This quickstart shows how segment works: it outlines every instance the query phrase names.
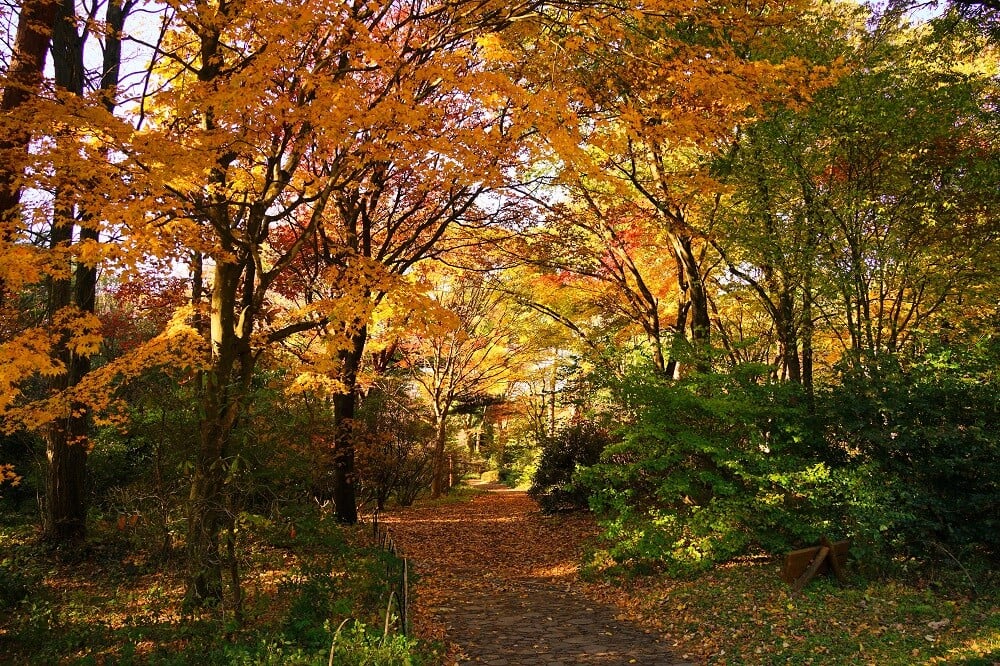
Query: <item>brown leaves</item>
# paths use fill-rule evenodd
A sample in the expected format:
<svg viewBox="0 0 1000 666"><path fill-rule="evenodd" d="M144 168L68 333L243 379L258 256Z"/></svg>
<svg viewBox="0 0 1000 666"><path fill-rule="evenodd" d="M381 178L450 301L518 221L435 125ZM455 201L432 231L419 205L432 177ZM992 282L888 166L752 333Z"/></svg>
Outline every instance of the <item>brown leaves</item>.
<svg viewBox="0 0 1000 666"><path fill-rule="evenodd" d="M596 527L587 515L544 517L525 493L494 485L490 495L478 495L470 501L420 506L390 514L386 519L390 530L405 555L416 561L419 578L415 619L419 631L426 636L443 637L443 628L434 624L431 614L434 608L474 591L504 592L510 580L535 580L569 585L575 580L583 542L596 534Z"/></svg>

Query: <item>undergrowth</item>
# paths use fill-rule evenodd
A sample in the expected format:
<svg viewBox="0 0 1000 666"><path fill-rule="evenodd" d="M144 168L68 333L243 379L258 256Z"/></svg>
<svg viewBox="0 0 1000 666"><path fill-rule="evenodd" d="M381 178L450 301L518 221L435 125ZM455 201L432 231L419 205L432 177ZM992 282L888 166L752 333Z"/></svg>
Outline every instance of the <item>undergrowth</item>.
<svg viewBox="0 0 1000 666"><path fill-rule="evenodd" d="M178 551L163 553L143 550L150 542L141 524L130 530L99 522L93 528L86 547L72 557L45 549L30 526L12 521L0 526L0 663L53 664L250 665L327 665L331 657L338 666L434 664L437 648L395 633L395 606L388 607L386 572L393 568L392 556L364 544L360 528L345 528L314 512L304 511L291 522L267 520L261 517L242 521L245 621L238 625L223 608L183 611L183 554Z"/></svg>

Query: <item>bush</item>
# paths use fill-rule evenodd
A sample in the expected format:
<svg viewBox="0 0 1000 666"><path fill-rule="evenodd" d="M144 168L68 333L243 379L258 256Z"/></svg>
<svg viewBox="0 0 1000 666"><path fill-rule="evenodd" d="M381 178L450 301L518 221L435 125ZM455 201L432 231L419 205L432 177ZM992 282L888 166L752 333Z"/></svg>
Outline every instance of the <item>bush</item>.
<svg viewBox="0 0 1000 666"><path fill-rule="evenodd" d="M635 377L617 387L623 411L636 416L623 430L623 441L606 447L599 462L572 475L577 459L551 443L541 467L552 477L539 476L558 492L571 478L576 500L589 493L592 508L601 514L612 560L621 564L665 567L679 573L702 569L742 554L761 551L776 555L817 542L820 536L852 539L852 551L872 574L887 572L895 562L909 558L989 561L1000 555L1000 478L994 472L1000 455L1000 389L993 352L950 348L914 359L907 366L893 359L845 364L839 383L818 392L813 403L794 385L771 382L763 368L740 368L728 375L706 374L671 383L655 377Z"/></svg>
<svg viewBox="0 0 1000 666"><path fill-rule="evenodd" d="M430 487L433 471L431 452L425 444L433 439L433 428L428 418L422 418L423 408L399 386L389 385L383 388L373 388L363 402L355 425L354 440L360 495L364 501L374 502L380 510L393 495L399 504L405 506L411 504L420 492Z"/></svg>
<svg viewBox="0 0 1000 666"><path fill-rule="evenodd" d="M391 635L387 636L373 632L358 622L349 629L341 631L333 645L333 663L345 666L408 666L415 661L413 653L416 642L402 635Z"/></svg>
<svg viewBox="0 0 1000 666"><path fill-rule="evenodd" d="M614 561L636 565L662 564L678 573L701 569L757 549L775 553L815 541L825 532L835 533L836 519L824 501L832 483L829 467L813 460L804 399L796 386L767 381L765 368L748 367L730 375L699 375L672 384L654 377L636 377L619 388L627 410L637 414L636 422L624 429L624 441L605 448L600 463L582 471L578 478L603 521Z"/></svg>
<svg viewBox="0 0 1000 666"><path fill-rule="evenodd" d="M940 554L942 549L1000 556L1000 478L996 473L996 461L1000 459L1000 384L993 375L993 364L979 354L950 349L930 354L905 367L889 358L845 370L842 383L822 394L821 399L830 462L841 467L840 475L851 482L850 518L861 544L882 560L901 555L921 557Z"/></svg>
<svg viewBox="0 0 1000 666"><path fill-rule="evenodd" d="M506 443L497 453L495 457L497 462L498 478L500 482L512 488L520 485L528 475L529 469L533 459L535 447L529 442L522 439L518 439Z"/></svg>
<svg viewBox="0 0 1000 666"><path fill-rule="evenodd" d="M546 512L587 507L589 490L576 482L575 475L578 469L596 464L605 448L613 441L609 431L592 421L579 420L561 429L552 437L545 436L541 442L541 453L529 493Z"/></svg>

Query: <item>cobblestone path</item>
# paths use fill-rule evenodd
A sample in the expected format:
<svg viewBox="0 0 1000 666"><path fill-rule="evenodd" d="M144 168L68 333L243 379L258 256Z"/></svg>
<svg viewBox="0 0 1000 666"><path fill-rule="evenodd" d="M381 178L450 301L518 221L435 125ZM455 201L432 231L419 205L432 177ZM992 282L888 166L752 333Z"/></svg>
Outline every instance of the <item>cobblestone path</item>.
<svg viewBox="0 0 1000 666"><path fill-rule="evenodd" d="M661 666L678 666L683 663L655 635L617 617L614 608L589 601L577 591L576 570L581 539L594 529L584 517L544 517L526 494L497 486L486 486L489 491L469 501L407 510L395 514L387 520L396 542L414 563L420 578L416 591L419 600L416 620L443 627L446 639L457 647L456 664L571 666L575 664Z"/></svg>

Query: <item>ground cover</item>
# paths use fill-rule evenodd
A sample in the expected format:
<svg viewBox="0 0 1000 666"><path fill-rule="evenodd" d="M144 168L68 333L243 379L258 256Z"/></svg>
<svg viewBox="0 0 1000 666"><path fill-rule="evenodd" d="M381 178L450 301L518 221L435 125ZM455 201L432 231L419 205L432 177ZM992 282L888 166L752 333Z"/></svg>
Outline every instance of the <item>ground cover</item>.
<svg viewBox="0 0 1000 666"><path fill-rule="evenodd" d="M747 560L729 564L687 581L656 575L633 578L599 575L587 587L587 595L616 604L629 616L670 636L677 648L696 655L707 664L749 665L804 664L870 665L959 664L970 666L994 666L1000 663L1000 600L995 590L981 590L980 598L972 599L967 590L942 588L928 583L889 581L867 581L855 575L844 585L829 579L815 579L799 595L791 596L789 587L779 578L779 563Z"/></svg>
<svg viewBox="0 0 1000 666"><path fill-rule="evenodd" d="M870 581L853 572L846 585L820 577L794 597L778 576L778 563L747 558L689 579L676 579L655 573L639 576L625 568L604 566L595 549L597 527L586 514L543 515L523 492L482 493L464 490L451 497L390 514L384 518L406 555L432 557L435 565L417 581L413 619L422 643L396 638L383 642L386 555L365 545L367 527L346 530L310 511L276 520L247 521L242 527L246 599L245 624L219 622L224 609L184 612L182 554L174 548L161 560L153 527L112 521L96 524L87 547L79 553L55 553L40 547L33 528L9 518L0 526L0 664L326 664L335 634L340 647L335 664L453 664L462 659L460 647L447 648L449 621L476 615L476 609L450 603L455 599L512 599L518 613L544 589L575 603L578 596L615 607L622 618L632 620L656 635L673 659L709 664L899 664L1000 665L1000 608L996 584L986 574L974 575L975 590L963 574ZM558 600L550 604L541 620L558 626ZM508 641L524 664L534 647ZM520 616L509 618L513 639ZM360 622L339 628L347 617Z"/></svg>
<svg viewBox="0 0 1000 666"><path fill-rule="evenodd" d="M231 609L220 608L186 611L183 606L183 552L150 550L150 530L142 526L109 522L96 524L86 547L75 553L48 552L38 541L34 529L14 520L0 526L0 663L25 664L296 664L328 664L332 644L336 644L335 664L373 664L434 663L434 648L393 634L383 639L388 594L385 581L391 556L366 544L366 527L347 529L315 512L305 512L291 519L246 521L241 527L245 595L243 623L233 622Z"/></svg>

